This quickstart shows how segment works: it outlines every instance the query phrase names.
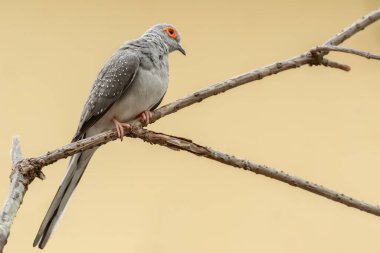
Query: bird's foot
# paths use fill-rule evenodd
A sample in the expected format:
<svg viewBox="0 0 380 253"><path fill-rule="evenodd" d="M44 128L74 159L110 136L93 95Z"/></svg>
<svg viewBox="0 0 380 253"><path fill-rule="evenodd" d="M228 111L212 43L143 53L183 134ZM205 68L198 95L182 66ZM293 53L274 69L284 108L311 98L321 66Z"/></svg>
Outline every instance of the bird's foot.
<svg viewBox="0 0 380 253"><path fill-rule="evenodd" d="M123 137L125 133L124 129L126 128L129 129L131 127L130 124L126 123L122 123L117 120L114 118L113 117L112 121L114 124L118 135L118 138L122 139L121 140L122 142L123 138Z"/></svg>
<svg viewBox="0 0 380 253"><path fill-rule="evenodd" d="M151 111L145 111L143 112L139 115L140 122L141 121L145 126L148 125L150 122L150 120L152 116L153 115Z"/></svg>

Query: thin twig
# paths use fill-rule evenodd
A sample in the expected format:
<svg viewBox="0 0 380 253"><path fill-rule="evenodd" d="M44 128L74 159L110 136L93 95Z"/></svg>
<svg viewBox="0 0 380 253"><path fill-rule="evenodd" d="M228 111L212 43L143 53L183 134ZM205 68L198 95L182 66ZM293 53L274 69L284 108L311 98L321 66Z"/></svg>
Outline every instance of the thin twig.
<svg viewBox="0 0 380 253"><path fill-rule="evenodd" d="M209 147L205 147L195 143L191 140L161 133L157 133L149 130L139 128L137 129L133 129L132 133L132 137L139 138L152 144L156 144L176 150L183 150L196 155L204 157L232 166L240 168L262 175L269 177L316 194L346 205L375 215L380 217L380 207L372 205L327 188L312 182L289 174L271 167L251 162L247 160L240 159L228 154L217 151Z"/></svg>
<svg viewBox="0 0 380 253"><path fill-rule="evenodd" d="M340 46L325 45L323 46L319 46L314 49L317 51L323 51L328 52L332 51L341 52L345 53L352 54L364 57L368 59L373 59L380 60L380 55L369 53L371 52L367 52L351 48L342 47Z"/></svg>
<svg viewBox="0 0 380 253"><path fill-rule="evenodd" d="M344 64L337 62L324 58L323 58L321 62L321 64L327 67L335 68L345 71L350 71L351 67L345 64Z"/></svg>

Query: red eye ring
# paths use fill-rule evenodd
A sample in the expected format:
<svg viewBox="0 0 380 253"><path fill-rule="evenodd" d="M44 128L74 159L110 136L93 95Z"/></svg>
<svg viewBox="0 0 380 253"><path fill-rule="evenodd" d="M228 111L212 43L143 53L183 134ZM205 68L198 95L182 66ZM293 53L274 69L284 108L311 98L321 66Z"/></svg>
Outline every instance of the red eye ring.
<svg viewBox="0 0 380 253"><path fill-rule="evenodd" d="M177 32L174 28L169 26L170 27L166 27L162 30L164 30L168 36L174 39L178 38L177 37Z"/></svg>

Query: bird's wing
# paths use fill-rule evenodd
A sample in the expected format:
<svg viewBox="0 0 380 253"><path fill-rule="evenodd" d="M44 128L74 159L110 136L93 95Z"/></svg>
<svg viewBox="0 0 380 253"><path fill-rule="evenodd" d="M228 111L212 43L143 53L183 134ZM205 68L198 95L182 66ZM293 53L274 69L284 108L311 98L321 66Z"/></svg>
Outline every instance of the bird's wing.
<svg viewBox="0 0 380 253"><path fill-rule="evenodd" d="M81 117L77 132L72 141L76 141L82 138L86 131L98 121L111 107L121 96L123 96L133 81L136 74L139 68L140 62L139 57L130 51L124 50L119 50L114 54L104 66L98 75L95 81L87 101L84 107Z"/></svg>

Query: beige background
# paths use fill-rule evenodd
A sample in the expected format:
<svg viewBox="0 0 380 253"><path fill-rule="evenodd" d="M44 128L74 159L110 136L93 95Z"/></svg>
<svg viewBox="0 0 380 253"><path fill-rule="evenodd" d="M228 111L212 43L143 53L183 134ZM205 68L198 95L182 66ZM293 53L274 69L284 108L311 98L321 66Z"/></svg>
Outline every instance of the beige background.
<svg viewBox="0 0 380 253"><path fill-rule="evenodd" d="M324 41L361 16L378 7L379 1L342 0L338 1L170 1L2 1L0 5L0 126L0 198L2 202L8 192L10 168L9 147L13 134L21 135L23 151L26 156L35 156L67 143L74 134L81 110L95 76L105 61L123 41L138 37L150 26L159 22L171 22L182 32L183 44L189 54L185 58L177 52L170 56L171 70L170 86L164 104L211 84L264 65L296 55ZM114 142L101 148L94 157L57 231L43 252L166 252L170 253L211 252L379 252L380 218L367 214L273 180L188 154L145 144L138 140L127 139L124 143ZM191 138L199 143L284 170L369 202L380 204L380 62L334 53L330 58L344 61L353 67L350 73L322 67L305 67L283 73L228 92L181 111L152 125L151 129ZM31 246L36 232L65 172L66 159L44 169L47 179L43 182L37 180L31 185L13 228L6 252L40 252ZM380 22L350 40L344 45L380 53Z"/></svg>

